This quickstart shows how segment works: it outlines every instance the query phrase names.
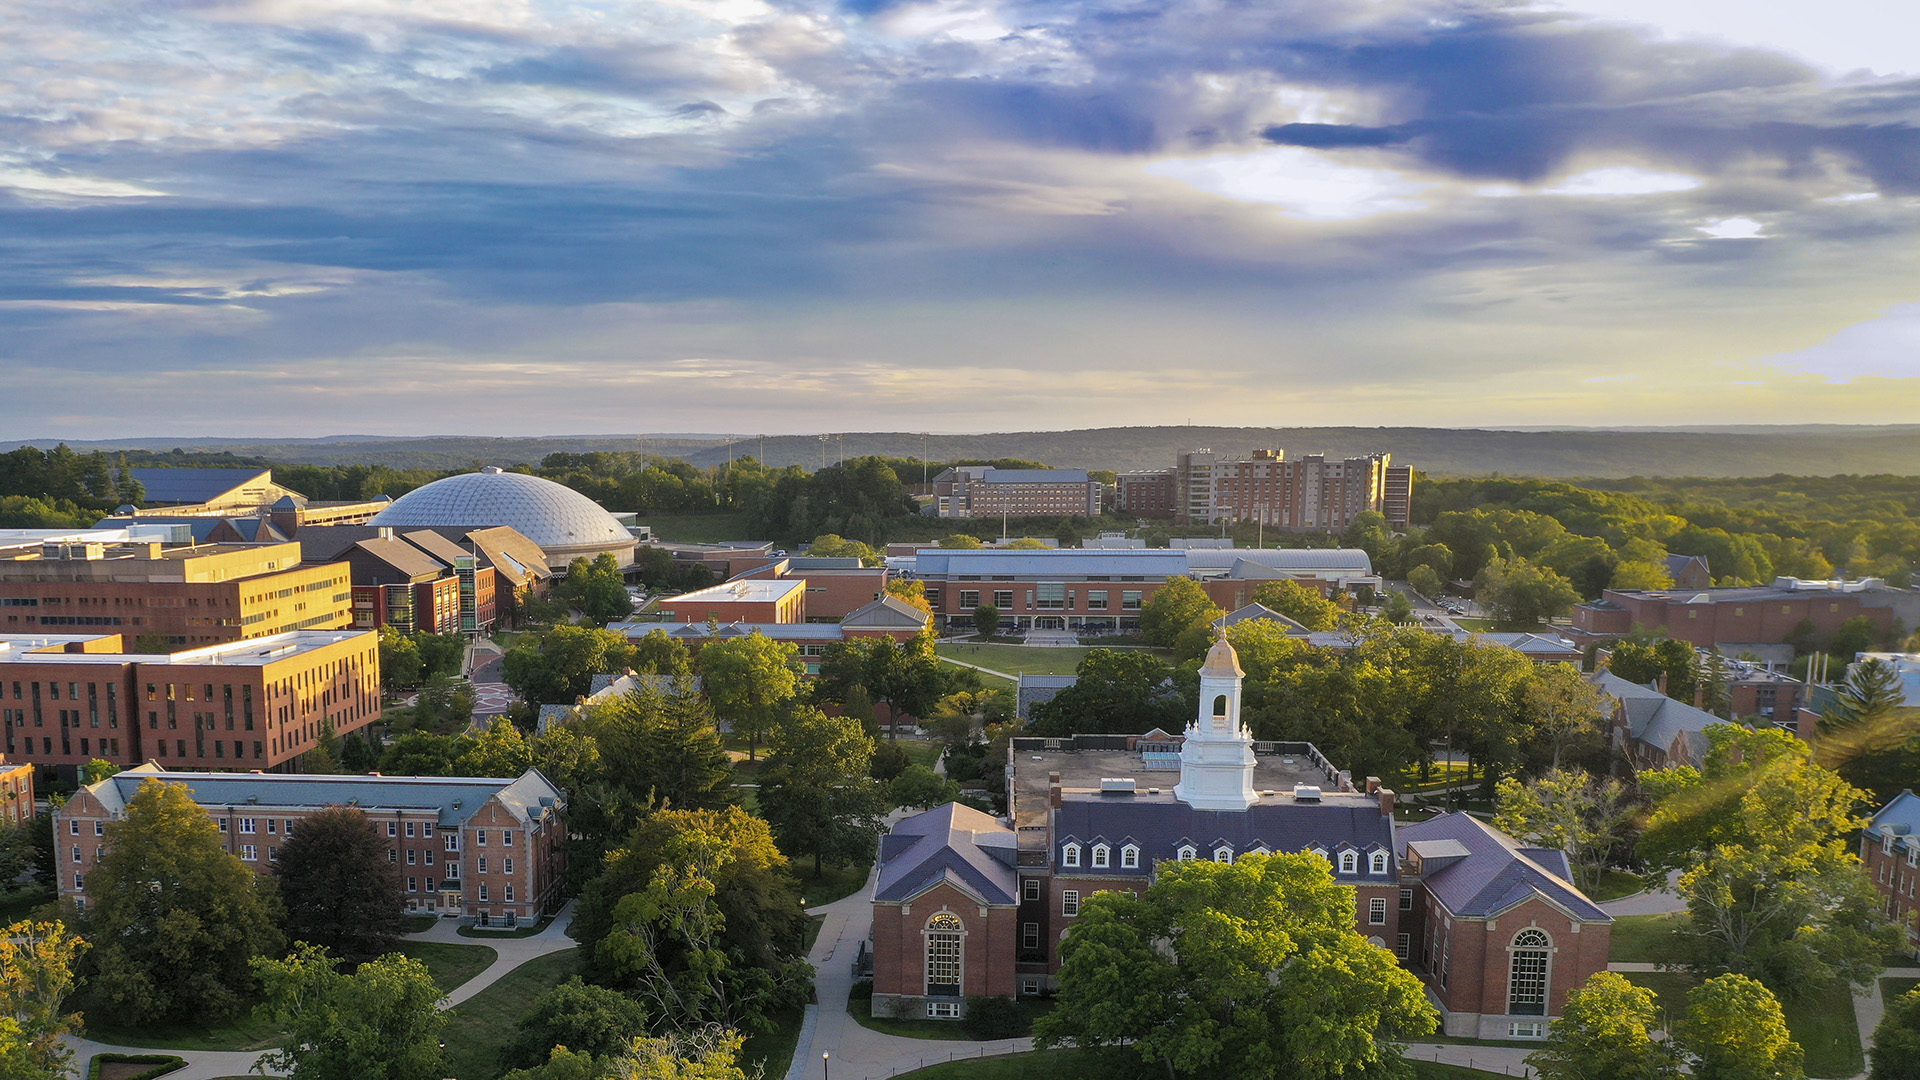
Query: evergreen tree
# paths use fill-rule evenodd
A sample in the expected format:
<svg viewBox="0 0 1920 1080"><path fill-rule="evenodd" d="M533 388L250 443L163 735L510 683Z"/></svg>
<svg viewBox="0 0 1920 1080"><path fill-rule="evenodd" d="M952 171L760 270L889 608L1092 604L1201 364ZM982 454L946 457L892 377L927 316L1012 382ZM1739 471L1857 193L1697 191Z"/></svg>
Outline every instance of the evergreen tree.
<svg viewBox="0 0 1920 1080"><path fill-rule="evenodd" d="M389 861L387 844L366 814L358 808L336 806L312 815L297 823L281 848L276 868L289 936L350 956L372 956L392 946L402 931L402 910L405 900L399 866Z"/></svg>

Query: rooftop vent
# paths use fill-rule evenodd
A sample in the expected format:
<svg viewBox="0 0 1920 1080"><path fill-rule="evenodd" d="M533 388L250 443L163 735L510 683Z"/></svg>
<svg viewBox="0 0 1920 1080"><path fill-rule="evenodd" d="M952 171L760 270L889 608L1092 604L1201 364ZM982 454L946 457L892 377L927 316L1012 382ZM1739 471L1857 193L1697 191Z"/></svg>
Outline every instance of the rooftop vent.
<svg viewBox="0 0 1920 1080"><path fill-rule="evenodd" d="M1320 803L1322 799L1322 791L1318 786L1304 785L1295 785L1293 789L1293 797L1296 802L1303 803Z"/></svg>
<svg viewBox="0 0 1920 1080"><path fill-rule="evenodd" d="M1103 795L1130 795L1135 793L1136 789L1135 779L1131 778L1102 777L1100 781L1100 790Z"/></svg>

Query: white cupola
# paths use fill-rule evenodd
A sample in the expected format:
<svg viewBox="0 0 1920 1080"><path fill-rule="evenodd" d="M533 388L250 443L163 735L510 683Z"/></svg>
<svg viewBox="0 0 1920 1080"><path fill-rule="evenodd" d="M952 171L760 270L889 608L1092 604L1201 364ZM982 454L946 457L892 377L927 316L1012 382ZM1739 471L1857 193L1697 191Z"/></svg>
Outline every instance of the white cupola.
<svg viewBox="0 0 1920 1080"><path fill-rule="evenodd" d="M1198 716L1187 729L1181 752L1181 778L1174 790L1175 797L1198 810L1245 810L1259 799L1252 783L1255 761L1252 736L1241 723L1241 693L1244 674L1237 661L1237 655L1223 633L1210 650L1199 673L1200 685Z"/></svg>

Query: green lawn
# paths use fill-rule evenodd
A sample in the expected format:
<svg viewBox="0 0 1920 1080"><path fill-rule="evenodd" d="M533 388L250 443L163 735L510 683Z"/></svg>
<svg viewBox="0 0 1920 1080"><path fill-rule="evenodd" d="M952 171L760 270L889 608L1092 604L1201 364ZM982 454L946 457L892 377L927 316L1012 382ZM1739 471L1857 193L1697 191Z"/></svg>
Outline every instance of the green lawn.
<svg viewBox="0 0 1920 1080"><path fill-rule="evenodd" d="M639 523L650 527L657 539L687 543L710 543L751 538L747 515L743 513L716 513L712 514L644 514Z"/></svg>
<svg viewBox="0 0 1920 1080"><path fill-rule="evenodd" d="M1645 886L1644 881L1637 875L1624 871L1608 868L1602 871L1599 883L1594 889L1588 890L1588 897L1595 901L1603 902L1621 898L1642 891Z"/></svg>
<svg viewBox="0 0 1920 1080"><path fill-rule="evenodd" d="M1863 1070L1864 1064L1851 990L1842 986L1802 999L1783 999L1781 1005L1793 1039L1804 1048L1807 1075L1816 1078L1852 1077ZM1629 981L1654 991L1663 1014L1663 1024L1668 1025L1684 1013L1687 993L1701 981L1689 972L1623 973Z"/></svg>
<svg viewBox="0 0 1920 1080"><path fill-rule="evenodd" d="M1418 794L1459 782L1467 779L1468 763L1461 761L1439 761L1431 764L1428 771L1428 778L1423 782L1419 777L1419 770L1415 768L1385 778L1386 786L1393 788L1399 796Z"/></svg>
<svg viewBox="0 0 1920 1080"><path fill-rule="evenodd" d="M925 739L903 738L898 740L896 744L906 751L914 764L918 764L931 769L940 758L946 745L938 739Z"/></svg>
<svg viewBox="0 0 1920 1080"><path fill-rule="evenodd" d="M402 932L409 934L422 933L432 929L439 921L439 916L428 914L406 915L402 920Z"/></svg>
<svg viewBox="0 0 1920 1080"><path fill-rule="evenodd" d="M243 1005L237 1015L224 1021L202 1025L169 1025L153 1028L143 1028L115 1025L105 1019L86 1018L83 1032L86 1038L113 1045L172 1050L213 1050L222 1051L261 1050L270 1047L281 1033L276 1024L253 1017L253 1001Z"/></svg>
<svg viewBox="0 0 1920 1080"><path fill-rule="evenodd" d="M982 688L987 690L1000 689L1012 690L1018 685L1016 680L1008 678L971 668L963 668L948 661L942 661L957 670L970 672L978 678ZM946 648L943 644L940 648Z"/></svg>
<svg viewBox="0 0 1920 1080"><path fill-rule="evenodd" d="M548 916L531 925L523 925L513 930L488 930L462 925L455 931L459 936L478 939L517 939L531 937L543 931L551 922L552 917Z"/></svg>
<svg viewBox="0 0 1920 1080"><path fill-rule="evenodd" d="M1908 978L1881 978L1880 983L1883 999L1890 1004L1895 999L1915 989L1920 987L1920 979Z"/></svg>
<svg viewBox="0 0 1920 1080"><path fill-rule="evenodd" d="M462 1080L490 1080L499 1074L498 1057L501 1049L514 1036L518 1022L529 1013L539 998L579 971L580 950L574 949L539 957L519 967L450 1012L443 1038L447 1046L447 1075Z"/></svg>
<svg viewBox="0 0 1920 1080"><path fill-rule="evenodd" d="M1685 923L1685 913L1625 916L1616 919L1611 930L1610 960L1614 962L1632 962L1665 963L1674 960L1673 931Z"/></svg>
<svg viewBox="0 0 1920 1080"><path fill-rule="evenodd" d="M443 993L450 992L490 966L498 957L496 950L486 946L431 942L410 941L402 943L398 951L424 963Z"/></svg>
<svg viewBox="0 0 1920 1080"><path fill-rule="evenodd" d="M759 1074L767 1080L781 1080L789 1069L795 1050L804 1015L803 1009L795 1008L777 1016L775 1029L769 1032L753 1034L746 1039L740 1053L739 1063L749 1077L756 1075L754 1066L759 1065L763 1068Z"/></svg>
<svg viewBox="0 0 1920 1080"><path fill-rule="evenodd" d="M800 885L805 907L816 907L848 896L864 887L871 867L850 867L825 864L821 875L817 878L812 875L812 863L809 858L795 861L793 868Z"/></svg>
<svg viewBox="0 0 1920 1080"><path fill-rule="evenodd" d="M1027 674L1074 675L1079 663L1092 649L1086 647L1031 647L1016 645L960 643L940 643L935 647L938 656L980 666L1009 675Z"/></svg>

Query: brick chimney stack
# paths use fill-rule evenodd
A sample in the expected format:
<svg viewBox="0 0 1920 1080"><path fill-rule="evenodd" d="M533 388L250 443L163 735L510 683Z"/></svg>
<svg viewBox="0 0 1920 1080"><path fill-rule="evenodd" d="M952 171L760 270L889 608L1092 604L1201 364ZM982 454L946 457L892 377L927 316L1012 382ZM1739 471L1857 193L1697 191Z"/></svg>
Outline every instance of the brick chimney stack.
<svg viewBox="0 0 1920 1080"><path fill-rule="evenodd" d="M1365 792L1369 794L1374 794L1380 790L1382 781L1378 776L1369 776L1365 778Z"/></svg>
<svg viewBox="0 0 1920 1080"><path fill-rule="evenodd" d="M1386 816L1391 816L1394 812L1396 804L1395 792L1391 789L1377 786L1378 781L1370 777L1369 790L1377 790L1381 813Z"/></svg>
<svg viewBox="0 0 1920 1080"><path fill-rule="evenodd" d="M1060 808L1063 803L1062 789L1060 783L1055 782L1049 784L1049 791L1050 805L1055 808Z"/></svg>

